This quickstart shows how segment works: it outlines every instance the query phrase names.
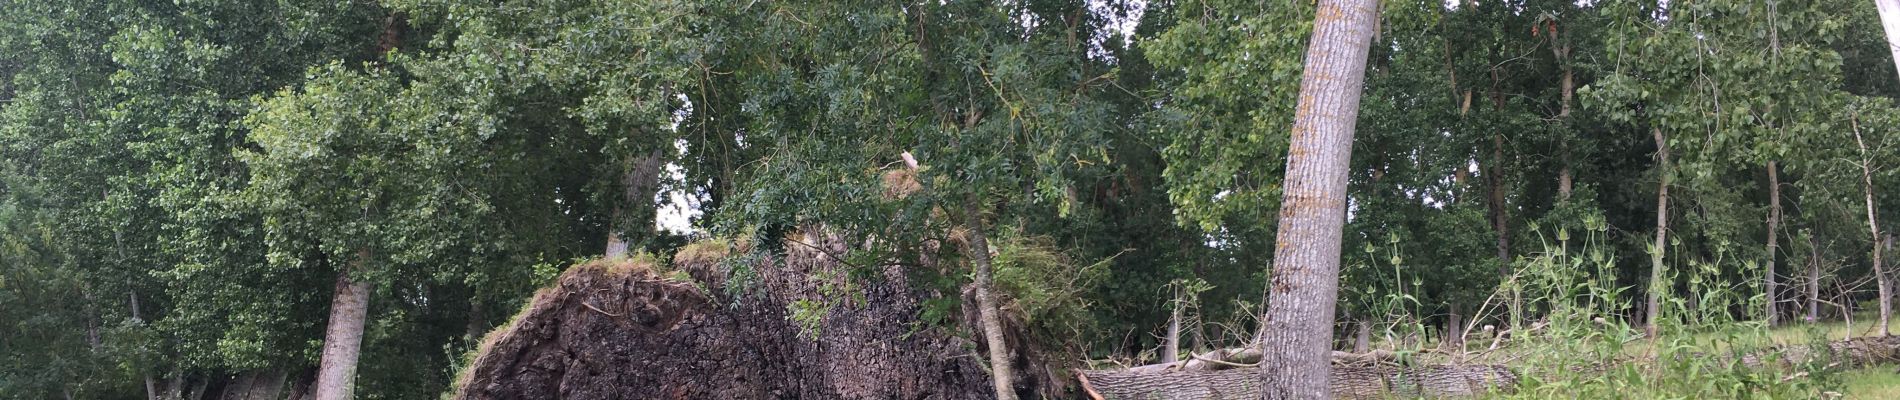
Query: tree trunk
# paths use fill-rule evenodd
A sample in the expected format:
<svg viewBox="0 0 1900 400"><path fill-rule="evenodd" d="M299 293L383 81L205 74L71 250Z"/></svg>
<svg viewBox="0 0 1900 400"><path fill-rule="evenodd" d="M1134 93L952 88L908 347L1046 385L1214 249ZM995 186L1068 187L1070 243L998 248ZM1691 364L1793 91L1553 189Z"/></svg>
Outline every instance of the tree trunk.
<svg viewBox="0 0 1900 400"><path fill-rule="evenodd" d="M465 324L465 334L470 343L479 342L487 331L487 324L486 311L479 299L471 298L469 315Z"/></svg>
<svg viewBox="0 0 1900 400"><path fill-rule="evenodd" d="M1669 286L1663 282L1664 259L1667 245L1668 191L1670 178L1669 163L1669 151L1665 136L1659 128L1651 128L1657 147L1659 185L1658 188L1655 238L1651 252L1651 264L1650 286L1646 296L1646 308L1645 333L1653 340L1658 337L1658 324L1661 317L1661 292L1667 290Z"/></svg>
<svg viewBox="0 0 1900 400"><path fill-rule="evenodd" d="M1767 221L1768 232L1767 241L1767 260L1764 278L1766 301L1766 312L1767 324L1772 327L1779 325L1779 313L1777 309L1778 291L1776 262L1779 248L1778 243L1778 230L1782 212L1780 204L1780 185L1778 175L1778 163L1771 159L1767 164L1769 182L1770 204L1769 215Z"/></svg>
<svg viewBox="0 0 1900 400"><path fill-rule="evenodd" d="M1173 301L1169 302L1173 305L1161 357L1161 362L1166 363L1178 361L1179 347L1181 332L1181 324L1182 312L1180 304L1180 296L1177 295Z"/></svg>
<svg viewBox="0 0 1900 400"><path fill-rule="evenodd" d="M1370 351L1371 347L1370 340L1371 342L1372 324L1369 320L1363 319L1356 322L1356 331L1353 352L1362 354Z"/></svg>
<svg viewBox="0 0 1900 400"><path fill-rule="evenodd" d="M1809 237L1811 256L1808 268L1807 299L1808 310L1806 319L1808 323L1818 322L1820 305L1819 297L1821 259L1816 235L1811 233Z"/></svg>
<svg viewBox="0 0 1900 400"><path fill-rule="evenodd" d="M157 400L160 395L156 380L151 375L149 371L143 371L140 373L144 388L148 400ZM143 322L140 303L136 292L128 290L129 306L133 320L142 324ZM124 259L122 243L119 247L122 261ZM115 242L116 240L117 232L115 232Z"/></svg>
<svg viewBox="0 0 1900 400"><path fill-rule="evenodd" d="M271 369L248 371L244 379L248 379L250 383L239 389L227 387L225 397L231 399L254 400L278 400L288 375L286 370L275 368Z"/></svg>
<svg viewBox="0 0 1900 400"><path fill-rule="evenodd" d="M1560 123L1566 124L1560 139L1560 165L1558 181L1559 201L1569 200L1573 191L1573 175L1568 140L1570 132L1568 124L1575 90L1574 71L1567 59L1571 50L1569 45L1560 41L1555 29L1551 29L1552 42L1564 44L1553 44L1552 50L1563 71L1560 82L1560 110L1558 116Z"/></svg>
<svg viewBox="0 0 1900 400"><path fill-rule="evenodd" d="M1445 334L1444 342L1455 351L1460 351L1464 348L1463 325L1463 317L1458 307L1454 303L1448 316L1444 334Z"/></svg>
<svg viewBox="0 0 1900 400"><path fill-rule="evenodd" d="M609 235L604 255L608 258L625 257L629 255L629 243L649 239L656 233L655 222L657 210L654 200L658 190L660 177L664 172L662 154L658 149L625 161L625 171L621 180L622 196L612 208ZM630 211L636 214L631 216L624 214Z"/></svg>
<svg viewBox="0 0 1900 400"><path fill-rule="evenodd" d="M1509 390L1517 384L1518 376L1503 365L1432 365L1416 367L1366 366L1343 366L1331 369L1326 380L1318 384L1341 399L1362 399L1468 397L1496 390ZM1256 380L1250 378L1252 371L1243 369L1212 371L1186 371L1150 373L1118 371L1085 371L1079 375L1085 392L1103 399L1159 399L1182 400L1246 399L1274 395L1260 390Z"/></svg>
<svg viewBox="0 0 1900 400"><path fill-rule="evenodd" d="M1325 399L1333 397L1328 382L1331 366L1332 329L1337 295L1341 241L1345 216L1346 190L1353 133L1357 118L1367 58L1378 4L1375 0L1321 0L1307 54L1291 137L1270 287L1262 330L1261 395L1269 399Z"/></svg>
<svg viewBox="0 0 1900 400"><path fill-rule="evenodd" d="M1900 73L1900 0L1875 0L1876 5L1889 46L1890 51L1893 55L1897 73Z"/></svg>
<svg viewBox="0 0 1900 400"><path fill-rule="evenodd" d="M993 289L990 250L984 230L979 200L966 203L966 226L969 235L968 252L973 264L974 274L974 289L979 309L979 322L982 326L984 338L986 342L993 377L992 381L998 400L1013 400L1017 398L1014 389L1010 350L1006 344L999 314L1000 310Z"/></svg>
<svg viewBox="0 0 1900 400"><path fill-rule="evenodd" d="M1877 220L1875 193L1872 178L1872 158L1858 128L1857 116L1853 116L1850 122L1862 159L1860 164L1863 174L1863 188L1867 220L1870 231L1870 242L1872 246L1872 266L1878 291L1879 329L1881 336L1890 335L1889 322L1891 315L1891 291L1888 277L1884 270L1881 245L1882 235ZM1894 25L1888 25L1890 38L1894 35ZM1883 20L1890 14L1883 8ZM1881 0L1884 5L1897 0Z"/></svg>
<svg viewBox="0 0 1900 400"><path fill-rule="evenodd" d="M371 287L368 283L352 278L352 274L362 273L370 256L370 250L359 249L349 268L339 272L336 279L335 290L313 397L318 400L341 400L350 398L355 369L360 354Z"/></svg>

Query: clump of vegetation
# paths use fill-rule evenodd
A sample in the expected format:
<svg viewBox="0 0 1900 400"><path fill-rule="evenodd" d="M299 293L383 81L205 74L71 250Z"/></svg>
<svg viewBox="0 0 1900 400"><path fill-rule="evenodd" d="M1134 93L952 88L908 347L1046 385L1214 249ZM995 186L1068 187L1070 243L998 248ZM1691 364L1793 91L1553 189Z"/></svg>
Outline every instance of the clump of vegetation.
<svg viewBox="0 0 1900 400"><path fill-rule="evenodd" d="M1106 270L1113 258L1085 264L1076 262L1044 237L1010 235L991 242L996 251L994 259L998 287L1006 300L1003 308L1021 319L1039 344L1079 346L1082 342L1074 338L1085 337L1101 332L1091 316L1094 289L1106 275ZM1063 349L1070 356L1081 355L1081 347Z"/></svg>

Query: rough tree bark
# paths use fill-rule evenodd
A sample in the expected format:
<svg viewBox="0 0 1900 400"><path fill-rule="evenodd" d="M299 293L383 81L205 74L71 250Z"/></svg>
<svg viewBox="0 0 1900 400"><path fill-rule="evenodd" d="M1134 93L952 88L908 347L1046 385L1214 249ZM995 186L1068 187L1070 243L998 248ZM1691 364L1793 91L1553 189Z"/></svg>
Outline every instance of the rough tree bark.
<svg viewBox="0 0 1900 400"><path fill-rule="evenodd" d="M340 400L349 399L356 366L359 358L371 288L369 284L351 276L362 271L371 255L370 251L366 248L357 250L356 258L350 261L348 268L338 272L317 378L312 397L317 400Z"/></svg>
<svg viewBox="0 0 1900 400"><path fill-rule="evenodd" d="M1658 336L1658 323L1661 318L1661 292L1668 289L1669 285L1662 282L1668 225L1668 191L1670 178L1669 163L1669 151L1665 136L1660 128L1651 128L1657 148L1659 184L1658 188L1655 238L1651 252L1651 264L1650 286L1646 294L1646 304L1645 333L1653 340Z"/></svg>
<svg viewBox="0 0 1900 400"><path fill-rule="evenodd" d="M1862 158L1860 165L1862 171L1864 199L1868 225L1870 229L1870 242L1872 249L1872 266L1878 291L1879 329L1881 336L1890 335L1891 293L1889 278L1884 271L1881 241L1882 235L1877 220L1875 193L1872 178L1872 157L1859 130L1857 115L1849 120ZM1890 0L1882 0L1884 4Z"/></svg>
<svg viewBox="0 0 1900 400"><path fill-rule="evenodd" d="M1011 364L1012 356L1004 338L997 302L993 289L991 260L979 201L966 202L966 228L968 232L968 252L974 268L974 289L979 309L979 318L988 352L993 377L992 381L998 400L1016 400Z"/></svg>
<svg viewBox="0 0 1900 400"><path fill-rule="evenodd" d="M1317 385L1325 387L1338 399L1356 399L1422 398L1468 396L1483 394L1493 390L1509 390L1519 380L1516 374L1504 366L1488 365L1437 365L1417 367L1378 366L1342 366L1331 370L1326 381ZM1199 400L1260 398L1264 392L1247 369L1231 369L1212 371L1186 371L1155 373L1112 371L1086 371L1080 374L1086 392L1105 400L1142 399Z"/></svg>
<svg viewBox="0 0 1900 400"><path fill-rule="evenodd" d="M1767 324L1772 327L1779 325L1779 313L1777 309L1778 290L1776 262L1779 248L1778 243L1778 229L1782 214L1780 202L1780 187L1777 161L1771 159L1767 164L1769 182L1770 208L1767 223L1768 228L1766 269L1764 278L1766 301Z"/></svg>
<svg viewBox="0 0 1900 400"><path fill-rule="evenodd" d="M628 256L630 240L625 235L633 235L633 241L642 240L652 237L655 230L655 219L657 212L652 202L657 193L659 180L664 171L662 154L658 149L648 153L636 156L625 161L625 171L621 178L622 197L612 208L610 220L611 226L604 255L610 258ZM626 212L637 213L633 216L626 216Z"/></svg>
<svg viewBox="0 0 1900 400"><path fill-rule="evenodd" d="M1376 21L1377 0L1323 0L1319 5L1308 49L1291 139L1271 282L1260 343L1262 396L1271 399L1331 399L1329 382L1332 331L1338 285L1338 271L1346 198L1345 194L1353 134L1357 118L1369 46Z"/></svg>

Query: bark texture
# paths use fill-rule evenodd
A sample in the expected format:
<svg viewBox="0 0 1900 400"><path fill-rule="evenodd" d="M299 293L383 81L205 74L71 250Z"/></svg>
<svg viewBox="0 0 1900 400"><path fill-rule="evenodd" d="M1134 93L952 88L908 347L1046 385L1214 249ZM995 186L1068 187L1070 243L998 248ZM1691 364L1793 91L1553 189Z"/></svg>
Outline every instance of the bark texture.
<svg viewBox="0 0 1900 400"><path fill-rule="evenodd" d="M1777 306L1777 300L1779 296L1776 263L1779 250L1778 237L1778 229L1782 214L1780 202L1780 186L1776 161L1770 160L1767 164L1769 182L1770 204L1769 215L1767 219L1768 234L1767 239L1767 256L1764 280L1766 300L1766 313L1767 323L1770 327L1779 325L1780 317Z"/></svg>
<svg viewBox="0 0 1900 400"><path fill-rule="evenodd" d="M1333 322L1338 285L1338 270L1346 201L1345 194L1353 134L1358 113L1368 51L1375 26L1376 0L1321 0L1307 54L1291 138L1275 255L1261 341L1263 360L1260 374L1264 397L1276 399L1323 399L1332 397L1328 385Z"/></svg>
<svg viewBox="0 0 1900 400"><path fill-rule="evenodd" d="M629 256L630 243L650 238L654 235L657 212L655 201L664 164L661 153L657 150L627 160L620 184L622 191L620 201L612 208L610 220L611 225L604 254L609 258Z"/></svg>
<svg viewBox="0 0 1900 400"><path fill-rule="evenodd" d="M360 353L370 296L370 284L351 278L353 272L362 270L370 255L367 249L359 250L349 269L338 272L317 378L312 397L317 400L342 400L350 398L354 375Z"/></svg>
<svg viewBox="0 0 1900 400"><path fill-rule="evenodd" d="M475 358L457 380L455 399L567 398L586 399L994 399L990 377L972 351L973 343L937 329L921 329L915 324L922 300L939 295L912 290L901 267L890 267L868 280L844 284L845 267L826 254L845 254L845 247L835 240L813 240L820 249L787 245L784 259L726 256L743 252L723 246L688 246L673 264L693 278L691 282L666 278L631 259L611 259L573 268L553 286L538 293L523 314L488 336ZM831 302L812 332L791 318L790 305L798 300ZM1019 380L1035 386L1049 381L1030 377ZM1034 361L1014 360L1016 364L1041 365Z"/></svg>
<svg viewBox="0 0 1900 400"><path fill-rule="evenodd" d="M1011 363L1010 348L1006 343L993 288L990 250L987 240L979 201L971 201L966 204L966 228L968 233L967 254L972 261L974 276L973 288L977 302L979 323L985 342L991 369L993 388L999 400L1016 400Z"/></svg>
<svg viewBox="0 0 1900 400"><path fill-rule="evenodd" d="M1372 399L1465 396L1485 393L1492 390L1508 390L1517 380L1517 375L1505 367L1492 365L1440 365L1420 367L1367 366L1341 366L1332 368L1325 384L1333 395L1340 399ZM1144 373L1088 371L1081 374L1087 381L1087 389L1105 400L1128 399L1162 399L1181 400L1204 399L1244 399L1259 398L1266 394L1250 369L1230 369L1215 371L1187 371L1163 373Z"/></svg>
<svg viewBox="0 0 1900 400"><path fill-rule="evenodd" d="M1669 150L1664 133L1658 128L1651 128L1657 148L1659 182L1658 187L1655 237L1651 251L1651 263L1650 286L1646 293L1646 303L1645 332L1649 338L1657 338L1659 321L1661 317L1661 292L1668 290L1670 286L1663 282L1664 261L1666 252L1668 225L1668 191L1671 172L1669 168Z"/></svg>

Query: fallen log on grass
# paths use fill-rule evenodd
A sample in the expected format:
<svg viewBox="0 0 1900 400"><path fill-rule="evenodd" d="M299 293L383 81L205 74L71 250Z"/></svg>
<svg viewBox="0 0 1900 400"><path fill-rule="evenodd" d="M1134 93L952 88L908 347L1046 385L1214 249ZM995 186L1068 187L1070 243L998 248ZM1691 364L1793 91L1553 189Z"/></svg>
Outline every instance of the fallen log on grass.
<svg viewBox="0 0 1900 400"><path fill-rule="evenodd" d="M1332 369L1330 384L1335 397L1342 399L1362 399L1471 396L1494 390L1509 391L1518 380L1517 375L1506 367L1494 365L1441 365L1414 367L1380 366L1337 366ZM1237 368L1213 371L1182 371L1155 373L1120 371L1085 371L1078 376L1083 388L1092 398L1104 400L1129 399L1246 399L1261 398L1259 369Z"/></svg>
<svg viewBox="0 0 1900 400"><path fill-rule="evenodd" d="M1077 375L1083 390L1095 399L1228 399L1261 397L1259 370L1252 368L1259 360L1259 349L1237 347L1196 354L1189 360L1110 371L1084 371ZM1443 397L1466 397L1493 391L1508 392L1516 389L1518 372L1503 364L1451 364L1412 366L1392 365L1397 354L1387 351L1375 351L1362 354L1335 352L1330 384L1336 397L1344 399ZM1721 365L1731 365L1737 362L1748 368L1785 368L1820 362L1824 369L1847 368L1900 363L1900 336L1856 338L1829 342L1821 353L1809 345L1786 345L1710 357L1708 353L1685 353L1679 357L1704 360ZM1566 369L1567 373L1601 372L1623 360ZM1806 371L1789 377L1806 376Z"/></svg>
<svg viewBox="0 0 1900 400"><path fill-rule="evenodd" d="M1221 349L1190 355L1188 359L1171 362L1145 365L1129 368L1128 372L1148 373L1174 371L1216 371L1228 369L1254 367L1260 358L1260 349L1255 347ZM1399 357L1397 353L1387 350L1373 350L1365 353L1353 353L1338 351L1332 353L1334 365L1366 365L1395 362Z"/></svg>

